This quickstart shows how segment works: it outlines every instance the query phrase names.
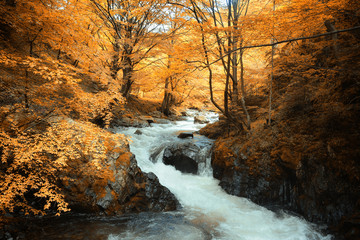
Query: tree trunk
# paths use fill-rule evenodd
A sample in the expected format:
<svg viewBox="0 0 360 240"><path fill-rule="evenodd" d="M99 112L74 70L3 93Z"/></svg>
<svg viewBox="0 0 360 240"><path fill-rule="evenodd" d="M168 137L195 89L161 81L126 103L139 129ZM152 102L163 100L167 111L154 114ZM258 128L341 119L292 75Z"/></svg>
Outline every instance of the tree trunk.
<svg viewBox="0 0 360 240"><path fill-rule="evenodd" d="M244 97L246 97L246 93L244 79L244 66L243 61L244 49L240 49L240 84L241 92ZM241 41L240 46L241 48L243 45L243 41Z"/></svg>
<svg viewBox="0 0 360 240"><path fill-rule="evenodd" d="M338 58L338 50L337 41L338 37L337 34L333 34L332 37L333 45L333 49L335 58ZM336 29L334 25L330 20L326 20L325 23L324 23L326 27L328 32L336 32Z"/></svg>
<svg viewBox="0 0 360 240"><path fill-rule="evenodd" d="M230 75L230 71L229 71L230 69L228 68L228 71L226 71L226 78L224 94L224 107L225 115L228 115L229 111L228 112L228 107L229 91L229 85ZM230 64L231 58L230 60L230 55L228 55L228 61L227 59L228 66L230 66Z"/></svg>
<svg viewBox="0 0 360 240"><path fill-rule="evenodd" d="M122 96L126 98L128 98L130 95L133 82L131 79L133 71L133 69L131 68L126 68L124 69L123 70L123 84L121 90Z"/></svg>
<svg viewBox="0 0 360 240"><path fill-rule="evenodd" d="M225 69L226 74L226 78L224 94L224 112L225 110L224 116L229 115L228 105L229 95L229 82L231 75L231 71L230 73L231 67L231 56L230 52L231 46L231 33L229 33L227 45L227 53L226 51L227 56L227 60L226 64L223 60L224 71ZM228 25L230 25L230 7L229 5L228 14ZM233 99L232 96L231 98ZM219 44L219 41L218 42ZM221 51L221 48L220 49Z"/></svg>
<svg viewBox="0 0 360 240"><path fill-rule="evenodd" d="M271 122L272 104L272 99L273 89L272 91L273 85L273 81L274 63L274 50L275 46L273 45L271 47L271 73L269 87L269 109L268 121L269 126L271 126ZM272 34L271 44L273 44L275 42L275 29L274 24L275 20L273 19ZM273 0L273 16L274 19L275 6L275 0Z"/></svg>
<svg viewBox="0 0 360 240"><path fill-rule="evenodd" d="M117 79L117 75L120 69L121 69L120 67L119 60L120 62L119 56L120 52L120 48L118 40L118 37L115 36L116 39L114 44L113 45L114 54L113 57L110 70L111 70L111 77L115 80Z"/></svg>
<svg viewBox="0 0 360 240"><path fill-rule="evenodd" d="M244 113L246 117L246 126L249 131L251 128L251 121L249 113L248 113L245 101L246 94L244 84L244 74L243 57L244 49L241 49L240 52L240 72L241 90L241 103ZM242 42L241 40L240 46L242 46Z"/></svg>
<svg viewBox="0 0 360 240"><path fill-rule="evenodd" d="M237 18L235 18L233 23L234 31L235 32L233 36L232 47L233 54L232 59L232 73L233 79L232 77L233 83L232 102L234 106L238 106L238 98L239 94L238 89L238 55L236 51L238 43L238 36L236 35L237 33L238 28L237 25Z"/></svg>
<svg viewBox="0 0 360 240"><path fill-rule="evenodd" d="M237 118L235 117L229 112L226 113L224 109L216 102L214 98L213 87L213 81L212 83L213 73L211 67L209 53L209 51L206 46L205 41L205 32L202 26L200 24L201 36L201 44L204 52L205 62L205 66L208 70L209 74L208 78L209 82L210 99L213 104L228 120L234 124L235 128L236 128L240 131L244 131L243 124L244 122L242 118ZM202 18L201 14L198 14L198 9L196 3L192 0L190 1L194 9L194 16L198 23L202 23L204 19ZM229 77L230 78L231 77L230 70L231 72L230 67L228 69L226 66L227 64L222 59L223 67L224 65L225 72ZM217 35L218 45L219 43L220 54L221 56L221 45L218 37ZM212 8L216 5L212 4ZM229 84L226 85L229 87ZM229 63L229 58L228 61ZM224 93L227 94L229 93Z"/></svg>
<svg viewBox="0 0 360 240"><path fill-rule="evenodd" d="M271 126L271 121L272 121L271 117L272 109L272 87L273 79L274 63L274 46L272 46L271 55L271 70L269 86L269 110L268 121L267 121L270 126ZM272 38L271 42L273 43L274 40Z"/></svg>
<svg viewBox="0 0 360 240"><path fill-rule="evenodd" d="M27 69L25 71L25 78L24 95L24 107L25 109L29 109L29 99L28 95L29 91L29 73ZM34 53L33 50L34 46L34 42L36 38L35 36L34 40L30 41L29 42L29 53L30 57L33 57Z"/></svg>
<svg viewBox="0 0 360 240"><path fill-rule="evenodd" d="M171 114L170 109L170 108L174 102L174 98L170 90L169 84L170 84L171 79L169 76L165 81L165 88L164 97L162 102L161 111L164 115L169 116Z"/></svg>
<svg viewBox="0 0 360 240"><path fill-rule="evenodd" d="M132 77L134 68L133 70L133 68L131 59L129 56L125 56L123 62L123 66L122 70L123 74L123 84L121 88L121 92L123 97L128 98L130 95L133 82Z"/></svg>
<svg viewBox="0 0 360 240"><path fill-rule="evenodd" d="M162 113L167 116L170 116L171 114L170 108L171 108L173 101L173 97L171 93L167 92L165 92L165 95L162 103L161 110Z"/></svg>

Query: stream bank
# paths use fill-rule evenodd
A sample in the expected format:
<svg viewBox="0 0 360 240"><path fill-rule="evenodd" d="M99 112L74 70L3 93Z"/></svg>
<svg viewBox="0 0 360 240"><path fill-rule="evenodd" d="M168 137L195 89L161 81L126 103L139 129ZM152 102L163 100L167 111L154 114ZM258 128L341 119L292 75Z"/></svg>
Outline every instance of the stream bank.
<svg viewBox="0 0 360 240"><path fill-rule="evenodd" d="M220 181L220 185L228 194L247 198L256 203L271 209L286 209L302 216L309 221L329 226L328 231L335 235L337 239L344 239L355 240L360 238L359 198L360 194L359 187L359 180L355 177L351 177L345 172L339 173L338 167L333 164L344 153L340 152L334 153L332 149L323 145L310 136L305 139L299 134L290 139L285 137L290 135L281 124L275 123L270 127L263 123L259 124L255 123L251 133L246 135L224 130L230 128L224 119L214 124L210 124L199 132L216 139L212 156L212 165L215 178Z"/></svg>

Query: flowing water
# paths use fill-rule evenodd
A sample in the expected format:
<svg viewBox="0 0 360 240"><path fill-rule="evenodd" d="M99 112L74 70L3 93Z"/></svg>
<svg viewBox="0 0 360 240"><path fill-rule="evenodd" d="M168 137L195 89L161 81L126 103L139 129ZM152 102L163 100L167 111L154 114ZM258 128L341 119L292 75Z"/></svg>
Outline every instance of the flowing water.
<svg viewBox="0 0 360 240"><path fill-rule="evenodd" d="M193 117L188 117L186 120L164 124L154 124L150 127L140 129L142 133L141 135L133 134L138 128L131 128L115 129L116 132L123 133L131 137L130 149L135 154L139 166L143 171L155 173L159 179L160 183L168 188L177 198L183 207L179 210L173 212L132 214L115 217L97 217L82 215L47 220L43 220L39 231L34 230L32 239L93 239L122 240L203 240L213 239L236 240L329 240L332 236L324 236L318 232L318 227L307 222L303 219L280 212L275 213L267 209L257 205L246 199L229 195L220 188L217 180L213 178L210 163L210 158L200 166L198 175L184 174L162 163L162 151L156 158L151 161L150 156L153 151L172 143L182 141L191 141L205 150L211 147L212 141L195 133L194 139L180 139L176 137L180 131L193 132L206 125L193 123ZM218 118L215 114L208 113L207 117L213 121Z"/></svg>
<svg viewBox="0 0 360 240"><path fill-rule="evenodd" d="M112 234L109 239L212 239L257 240L303 240L331 239L330 235L325 237L315 230L315 226L300 218L283 213L275 213L253 203L246 199L229 195L220 188L217 180L213 178L209 157L206 164L199 169L199 175L184 174L176 170L173 166L164 165L161 160L161 153L154 163L150 159L150 154L158 147L178 141L191 141L198 145L203 147L210 143L209 139L199 135L195 135L194 139L180 139L176 137L180 131L191 132L199 130L205 124L194 124L193 117L189 117L185 120L167 124L154 124L150 127L141 129L142 135L135 135L136 128L130 128L119 131L133 138L129 148L135 154L139 166L143 171L155 173L159 179L160 183L168 188L177 198L183 207L179 213L182 217L183 224L176 226L176 221L168 222L164 225L162 220L151 222L153 228L165 229L165 233L160 230L158 235L132 233L128 232L118 235ZM217 115L208 113L207 119L216 120Z"/></svg>

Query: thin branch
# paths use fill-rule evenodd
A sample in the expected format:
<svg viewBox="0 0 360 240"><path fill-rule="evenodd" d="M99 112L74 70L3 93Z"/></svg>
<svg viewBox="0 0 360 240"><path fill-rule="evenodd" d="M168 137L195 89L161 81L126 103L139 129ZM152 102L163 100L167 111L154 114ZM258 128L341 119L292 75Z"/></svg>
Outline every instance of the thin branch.
<svg viewBox="0 0 360 240"><path fill-rule="evenodd" d="M284 40L268 44L253 45L241 47L238 48L230 51L223 56L212 62L209 64L213 64L221 60L228 55L234 52L244 49L256 48L265 47L270 47L278 45L284 43L288 43L296 41L311 39L318 38L323 36L327 36L339 33L352 31L356 30L360 30L360 26L356 26L356 27L329 32L315 35L304 37L294 38L292 39Z"/></svg>

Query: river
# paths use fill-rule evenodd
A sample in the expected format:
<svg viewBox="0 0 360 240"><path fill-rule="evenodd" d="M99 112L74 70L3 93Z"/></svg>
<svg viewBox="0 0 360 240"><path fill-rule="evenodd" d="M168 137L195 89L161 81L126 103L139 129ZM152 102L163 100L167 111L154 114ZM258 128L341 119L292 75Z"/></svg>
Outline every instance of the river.
<svg viewBox="0 0 360 240"><path fill-rule="evenodd" d="M195 134L194 139L180 139L176 137L180 131L191 132L199 130L205 124L195 124L191 116L184 120L166 124L154 124L150 127L141 129L142 135L134 134L136 128L130 128L120 131L133 139L129 149L135 154L139 166L143 171L155 173L159 179L160 183L168 188L177 197L183 208L178 214L183 215L185 225L174 226L169 229L169 233L161 231L153 236L126 233L119 235L112 235L110 239L211 239L258 240L319 240L331 239L331 236L324 236L317 232L315 226L298 217L292 216L281 211L276 213L257 205L246 199L229 195L222 190L218 184L218 180L213 178L209 157L206 164L199 169L199 175L186 174L176 171L174 167L162 164L161 155L155 163L149 160L151 152L159 146L179 141L191 141L199 145L205 145L211 141L203 136ZM217 115L208 112L206 117L212 121L217 121ZM161 222L153 221L152 226L156 229Z"/></svg>

